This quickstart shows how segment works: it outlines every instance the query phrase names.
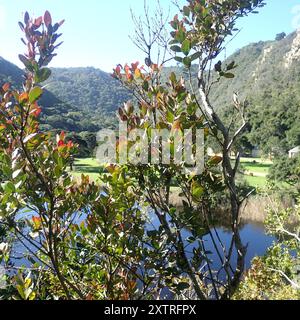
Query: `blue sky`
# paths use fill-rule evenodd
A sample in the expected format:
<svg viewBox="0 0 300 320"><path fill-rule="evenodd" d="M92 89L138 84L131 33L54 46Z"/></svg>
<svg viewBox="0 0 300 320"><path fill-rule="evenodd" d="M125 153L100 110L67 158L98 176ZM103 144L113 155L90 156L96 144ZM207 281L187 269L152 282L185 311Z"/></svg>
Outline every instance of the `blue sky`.
<svg viewBox="0 0 300 320"><path fill-rule="evenodd" d="M51 12L54 20L66 19L66 23L62 28L64 44L60 47L59 54L50 66L61 67L93 66L109 72L116 64L130 62L139 60L143 62L144 56L129 40L128 35L133 33L133 25L131 21L130 7L138 14L143 14L143 0L72 0L0 0L0 56L14 63L18 64L17 54L25 51L20 40L21 32L17 24L26 10L35 16L41 15L46 9ZM230 45L227 51L228 55L244 45L262 40L272 40L278 32L290 33L300 26L300 0L266 0L267 6L261 10L260 14L247 17L241 20L238 26L243 29ZM160 0L166 12L172 4L172 0ZM156 0L148 0L149 5L153 6ZM175 11L174 7L171 12L172 17Z"/></svg>

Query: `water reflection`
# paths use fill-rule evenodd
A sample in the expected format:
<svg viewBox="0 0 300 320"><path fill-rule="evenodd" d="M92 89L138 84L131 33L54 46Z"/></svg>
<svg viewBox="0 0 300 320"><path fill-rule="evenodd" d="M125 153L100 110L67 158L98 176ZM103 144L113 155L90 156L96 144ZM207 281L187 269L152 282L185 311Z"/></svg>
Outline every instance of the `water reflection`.
<svg viewBox="0 0 300 320"><path fill-rule="evenodd" d="M240 234L243 244L247 246L247 253L245 259L245 265L246 269L250 268L252 259L257 256L264 256L267 250L277 239L273 236L267 234L264 224L256 221L248 220L242 220L240 224ZM228 252L231 245L233 234L230 228L229 218L227 220L225 213L222 220L215 221L215 228L210 230L215 241L214 243L211 236L207 234L202 238L203 244L206 250L211 252L209 258L212 262L211 266L214 270L218 270L222 268L222 262L218 256L215 244L217 247L218 251L222 253L224 246ZM184 229L182 232L182 237L185 241L187 257L192 259L193 255L193 249L198 247L197 242L189 243L186 239L190 239L192 235L190 231ZM150 214L150 221L146 228L149 230L157 229L159 225L158 218L154 214ZM237 253L234 249L230 262L232 267L235 268L237 259ZM222 279L222 274L223 272L225 277L224 269L220 275Z"/></svg>
<svg viewBox="0 0 300 320"><path fill-rule="evenodd" d="M276 239L275 237L266 234L264 225L261 223L244 220L240 226L240 234L243 242L247 247L247 254L245 260L247 270L251 265L252 259L257 256L263 256ZM219 239L214 245L209 234L206 234L202 239L204 245L206 250L211 252L209 258L212 262L211 266L214 270L218 270L222 268L222 264L214 246L217 245L219 252L223 252L223 246L228 250L230 247L232 239L232 232L229 227L227 221L218 222L216 229L212 229L211 231L214 237ZM28 251L22 243L18 242L14 246L14 251L15 259L12 260L16 266L22 266L29 267L31 263L28 260ZM186 239L190 238L193 235L187 230L182 230L182 237L185 241L187 257L192 259L193 255L193 249L198 247L197 242L193 243L189 243ZM153 230L158 228L159 224L157 217L153 214L149 213L150 218L146 228L148 231ZM236 250L234 250L230 261L233 268L236 266L237 256ZM36 251L26 240L25 245L29 247L31 250ZM226 271L222 270L220 276L222 279L222 273ZM26 212L27 219L30 214ZM81 216L80 221L85 217ZM20 216L24 219L24 214Z"/></svg>

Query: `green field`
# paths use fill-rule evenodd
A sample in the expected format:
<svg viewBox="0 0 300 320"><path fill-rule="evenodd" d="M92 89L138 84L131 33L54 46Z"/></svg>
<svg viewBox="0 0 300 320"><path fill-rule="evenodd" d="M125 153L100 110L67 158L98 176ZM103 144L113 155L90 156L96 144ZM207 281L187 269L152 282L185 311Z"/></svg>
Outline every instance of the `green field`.
<svg viewBox="0 0 300 320"><path fill-rule="evenodd" d="M261 188L265 186L266 186L267 180L265 177L261 177L251 176L244 175L245 179L250 186L253 187L257 188Z"/></svg>
<svg viewBox="0 0 300 320"><path fill-rule="evenodd" d="M99 178L99 174L101 170L101 168L99 164L95 158L84 158L82 159L76 159L74 165L73 172L72 170L72 175L76 177L80 177L81 175L82 174L90 176L91 179L95 181Z"/></svg>
<svg viewBox="0 0 300 320"><path fill-rule="evenodd" d="M267 181L267 176L271 166L272 162L268 160L264 160L256 158L255 159L245 158L241 158L241 167L244 172L244 176L249 185L254 187L258 187L260 188L265 186ZM99 173L101 172L101 168L96 159L94 158L84 158L82 159L76 159L72 173L73 176L78 177L82 174L89 175L92 180L96 181L99 177Z"/></svg>
<svg viewBox="0 0 300 320"><path fill-rule="evenodd" d="M246 180L249 184L251 186L260 188L265 186L267 182L267 176L272 165L272 161L268 160L264 160L259 158L242 158L241 161L241 168L244 172L244 176Z"/></svg>

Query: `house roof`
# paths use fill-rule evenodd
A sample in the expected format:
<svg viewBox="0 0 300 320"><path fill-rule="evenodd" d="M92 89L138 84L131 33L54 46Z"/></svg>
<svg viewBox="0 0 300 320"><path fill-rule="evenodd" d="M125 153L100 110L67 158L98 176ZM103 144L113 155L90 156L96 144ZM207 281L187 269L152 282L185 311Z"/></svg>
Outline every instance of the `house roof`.
<svg viewBox="0 0 300 320"><path fill-rule="evenodd" d="M291 153L295 153L300 152L300 146L298 146L294 148L289 151Z"/></svg>

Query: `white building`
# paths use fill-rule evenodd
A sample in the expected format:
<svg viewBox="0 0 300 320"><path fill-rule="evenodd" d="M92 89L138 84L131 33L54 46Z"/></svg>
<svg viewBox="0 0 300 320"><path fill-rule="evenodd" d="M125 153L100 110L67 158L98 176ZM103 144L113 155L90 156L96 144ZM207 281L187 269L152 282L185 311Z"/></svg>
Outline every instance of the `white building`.
<svg viewBox="0 0 300 320"><path fill-rule="evenodd" d="M296 147L290 150L289 153L289 158L294 158L298 155L300 154L300 146L299 146L297 147Z"/></svg>

